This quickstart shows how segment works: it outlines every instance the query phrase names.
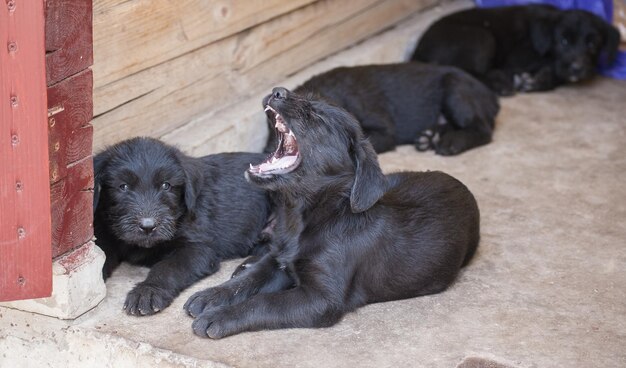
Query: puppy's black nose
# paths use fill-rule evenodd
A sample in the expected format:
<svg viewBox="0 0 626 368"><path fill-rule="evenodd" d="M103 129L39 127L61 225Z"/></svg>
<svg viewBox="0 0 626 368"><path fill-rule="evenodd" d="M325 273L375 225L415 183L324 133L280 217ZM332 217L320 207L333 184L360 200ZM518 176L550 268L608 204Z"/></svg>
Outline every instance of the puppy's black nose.
<svg viewBox="0 0 626 368"><path fill-rule="evenodd" d="M145 233L149 233L148 234L152 232L156 226L156 221L155 219L150 217L151 218L142 218L141 217L139 226Z"/></svg>
<svg viewBox="0 0 626 368"><path fill-rule="evenodd" d="M287 98L288 92L289 91L285 88L281 87L274 87L272 91L272 97L276 99L283 99Z"/></svg>

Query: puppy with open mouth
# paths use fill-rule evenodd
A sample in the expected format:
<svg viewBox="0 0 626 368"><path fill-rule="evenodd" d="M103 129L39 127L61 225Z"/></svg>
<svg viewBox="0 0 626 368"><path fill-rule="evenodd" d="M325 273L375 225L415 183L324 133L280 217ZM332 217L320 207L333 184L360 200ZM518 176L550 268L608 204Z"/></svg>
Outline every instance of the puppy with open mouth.
<svg viewBox="0 0 626 368"><path fill-rule="evenodd" d="M230 280L219 286L194 293L183 307L195 320L192 325L195 334L205 337L219 338L247 331L299 327L326 327L337 323L344 314L366 304L408 298L441 292L451 284L462 266L469 262L479 243L479 211L474 197L462 183L442 172L409 172L383 175L372 147L352 115L336 106L295 94L283 88L276 88L264 100L266 114L274 123L278 142L276 150L263 162L250 166L245 175L250 182L270 192L275 208L274 230L268 254L249 259L240 266Z"/></svg>

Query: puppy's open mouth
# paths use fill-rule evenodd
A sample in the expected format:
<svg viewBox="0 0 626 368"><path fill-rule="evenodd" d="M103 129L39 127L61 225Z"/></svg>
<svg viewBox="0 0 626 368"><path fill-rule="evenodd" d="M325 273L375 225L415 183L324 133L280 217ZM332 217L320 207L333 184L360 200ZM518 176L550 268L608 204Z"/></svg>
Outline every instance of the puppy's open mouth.
<svg viewBox="0 0 626 368"><path fill-rule="evenodd" d="M257 165L250 164L249 173L259 176L281 174L288 173L296 169L301 161L296 137L286 124L282 116L271 106L267 105L265 109L266 114L270 120L274 123L275 130L278 142L276 150L264 161Z"/></svg>

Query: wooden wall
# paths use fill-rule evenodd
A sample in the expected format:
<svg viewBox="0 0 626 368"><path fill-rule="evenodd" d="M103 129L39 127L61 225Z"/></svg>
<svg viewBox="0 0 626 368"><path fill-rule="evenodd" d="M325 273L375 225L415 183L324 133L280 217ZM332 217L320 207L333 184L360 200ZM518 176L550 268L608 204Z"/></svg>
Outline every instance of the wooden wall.
<svg viewBox="0 0 626 368"><path fill-rule="evenodd" d="M52 224L52 257L58 257L89 242L93 236L93 183L92 146L93 128L91 122L93 111L92 93L93 83L92 72L90 67L93 62L92 43L92 0L46 0L46 26L45 30L47 95L48 113L49 177L51 198Z"/></svg>
<svg viewBox="0 0 626 368"><path fill-rule="evenodd" d="M237 0L177 0L94 0L94 121L94 148L98 149L131 136L142 135L160 137L187 124L195 118L220 110L231 108L245 98L270 88L290 75L312 63L375 34L438 1L434 0ZM230 127L234 122L214 122L207 130L194 132L201 135ZM232 150L248 150L253 148L239 145L235 141Z"/></svg>

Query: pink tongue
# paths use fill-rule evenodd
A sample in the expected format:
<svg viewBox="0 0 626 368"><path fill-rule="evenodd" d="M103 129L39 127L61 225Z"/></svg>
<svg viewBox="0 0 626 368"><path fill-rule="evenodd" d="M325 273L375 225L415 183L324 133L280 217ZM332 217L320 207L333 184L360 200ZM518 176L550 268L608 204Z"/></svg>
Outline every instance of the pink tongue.
<svg viewBox="0 0 626 368"><path fill-rule="evenodd" d="M261 172L266 171L270 171L283 168L287 168L293 165L297 161L297 156L285 156L272 162L266 162L259 165L258 167Z"/></svg>

